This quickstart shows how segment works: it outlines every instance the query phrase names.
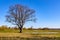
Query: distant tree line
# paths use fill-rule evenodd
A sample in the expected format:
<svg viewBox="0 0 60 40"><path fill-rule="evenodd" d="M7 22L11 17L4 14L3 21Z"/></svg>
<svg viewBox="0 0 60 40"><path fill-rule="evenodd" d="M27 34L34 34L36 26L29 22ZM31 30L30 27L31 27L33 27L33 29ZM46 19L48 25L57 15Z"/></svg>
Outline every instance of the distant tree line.
<svg viewBox="0 0 60 40"><path fill-rule="evenodd" d="M60 30L60 29L53 29L51 28L52 29L48 28L38 28L36 29L31 27L29 28L24 27L23 30ZM6 30L10 29L15 30L19 30L19 28L15 26L16 27L9 27L5 25L1 25L3 26L0 26L0 30Z"/></svg>

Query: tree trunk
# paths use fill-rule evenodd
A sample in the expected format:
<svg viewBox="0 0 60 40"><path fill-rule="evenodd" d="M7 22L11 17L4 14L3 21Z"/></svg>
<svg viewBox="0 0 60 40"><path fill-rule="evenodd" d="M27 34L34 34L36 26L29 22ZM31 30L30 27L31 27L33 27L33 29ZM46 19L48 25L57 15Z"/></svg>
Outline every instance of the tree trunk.
<svg viewBox="0 0 60 40"><path fill-rule="evenodd" d="M18 29L20 29L20 33L22 33L22 27L24 26L22 26Z"/></svg>

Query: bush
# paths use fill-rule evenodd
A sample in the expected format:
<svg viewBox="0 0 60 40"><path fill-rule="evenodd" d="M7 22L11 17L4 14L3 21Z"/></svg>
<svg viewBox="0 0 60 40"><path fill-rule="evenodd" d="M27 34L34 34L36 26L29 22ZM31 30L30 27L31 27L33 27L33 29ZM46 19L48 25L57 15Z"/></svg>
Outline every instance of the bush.
<svg viewBox="0 0 60 40"><path fill-rule="evenodd" d="M9 28L5 25L1 25L3 26L0 26L0 30L5 30Z"/></svg>

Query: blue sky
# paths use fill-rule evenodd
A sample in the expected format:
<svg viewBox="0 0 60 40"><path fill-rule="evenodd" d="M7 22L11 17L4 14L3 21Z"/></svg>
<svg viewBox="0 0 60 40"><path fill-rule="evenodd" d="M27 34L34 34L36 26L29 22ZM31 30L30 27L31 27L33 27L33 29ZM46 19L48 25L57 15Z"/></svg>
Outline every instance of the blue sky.
<svg viewBox="0 0 60 40"><path fill-rule="evenodd" d="M52 28L60 28L60 0L0 0L0 25L6 25L11 26L13 25L5 21L6 20L5 15L6 15L8 10L9 10L9 6L17 4L21 4L29 7L30 8L35 10L36 18L37 18L37 22L36 23L32 22L28 22L23 26L28 27L33 26L35 28L41 28L45 27Z"/></svg>

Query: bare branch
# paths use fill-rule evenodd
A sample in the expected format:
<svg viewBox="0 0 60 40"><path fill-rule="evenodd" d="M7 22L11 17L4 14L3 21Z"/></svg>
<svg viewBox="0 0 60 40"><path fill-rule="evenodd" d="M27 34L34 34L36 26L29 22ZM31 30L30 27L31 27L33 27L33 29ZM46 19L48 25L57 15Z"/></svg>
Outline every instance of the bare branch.
<svg viewBox="0 0 60 40"><path fill-rule="evenodd" d="M21 29L25 23L25 22L30 21L34 21L35 20L35 16L34 15L35 11L32 9L30 9L24 6L18 4L16 5L10 6L9 8L8 15L6 15L7 21L11 23L16 25Z"/></svg>

